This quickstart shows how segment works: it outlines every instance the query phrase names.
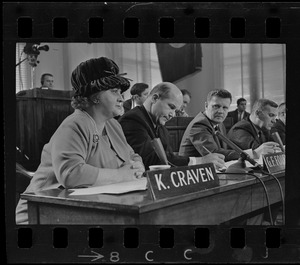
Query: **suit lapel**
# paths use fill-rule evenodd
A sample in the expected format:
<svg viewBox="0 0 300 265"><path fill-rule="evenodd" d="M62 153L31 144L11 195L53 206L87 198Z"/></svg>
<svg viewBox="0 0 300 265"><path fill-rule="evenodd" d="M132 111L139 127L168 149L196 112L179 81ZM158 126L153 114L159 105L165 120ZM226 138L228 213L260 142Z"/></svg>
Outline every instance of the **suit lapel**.
<svg viewBox="0 0 300 265"><path fill-rule="evenodd" d="M138 106L137 108L142 115L141 119L148 129L149 134L152 139L157 137L155 128L154 127L153 123L147 111L143 105L142 106ZM140 114L139 116L141 116Z"/></svg>
<svg viewBox="0 0 300 265"><path fill-rule="evenodd" d="M226 137L226 129L223 123L222 123L220 124L219 125L219 130L222 135ZM225 142L221 141L220 140L221 147L225 149L227 149L227 144Z"/></svg>

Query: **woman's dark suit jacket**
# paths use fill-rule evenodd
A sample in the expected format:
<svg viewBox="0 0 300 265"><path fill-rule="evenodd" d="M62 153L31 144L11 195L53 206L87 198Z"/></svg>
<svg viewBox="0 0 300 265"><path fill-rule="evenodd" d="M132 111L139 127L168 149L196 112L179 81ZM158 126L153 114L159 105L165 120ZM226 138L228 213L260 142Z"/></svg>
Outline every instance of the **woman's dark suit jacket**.
<svg viewBox="0 0 300 265"><path fill-rule="evenodd" d="M188 165L189 161L189 157L178 156L173 154L173 151L170 144L170 139L168 131L164 126L160 125L155 129L151 120L144 106L137 106L124 114L119 120L124 132L126 138L128 143L134 150L137 153L142 157L144 164L147 170L150 165L163 164L162 162L156 154L152 146L151 141L154 138L159 137L166 152L167 157L169 161L177 166L184 166Z"/></svg>

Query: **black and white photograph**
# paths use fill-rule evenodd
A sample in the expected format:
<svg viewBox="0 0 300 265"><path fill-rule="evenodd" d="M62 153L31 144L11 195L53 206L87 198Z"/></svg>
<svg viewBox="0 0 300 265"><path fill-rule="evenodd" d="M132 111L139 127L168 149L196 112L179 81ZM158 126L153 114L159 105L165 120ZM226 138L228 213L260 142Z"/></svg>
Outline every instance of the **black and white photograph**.
<svg viewBox="0 0 300 265"><path fill-rule="evenodd" d="M48 3L6 5L6 11L14 10L13 19L5 15L3 59L4 147L4 194L6 246L7 263L116 262L130 263L249 262L295 262L300 259L299 231L299 179L297 175L297 151L299 147L298 120L297 116L299 73L299 32L295 31L297 9L291 4L281 5L221 4L214 6L209 2L202 6L198 3L129 2L125 3L70 3L55 6ZM45 7L50 7L46 16Z"/></svg>
<svg viewBox="0 0 300 265"><path fill-rule="evenodd" d="M16 224L90 224L203 225L218 225L223 223L259 225L283 225L285 152L285 124L287 112L285 101L285 70L286 52L284 44L153 43L17 43L16 92L16 111L17 192L22 194L16 206ZM271 173L279 174L279 180L272 178ZM155 145L155 139L159 140L161 149ZM258 182L257 177L261 178L266 184ZM217 132L226 139L220 138ZM264 191L266 185L269 191Z"/></svg>

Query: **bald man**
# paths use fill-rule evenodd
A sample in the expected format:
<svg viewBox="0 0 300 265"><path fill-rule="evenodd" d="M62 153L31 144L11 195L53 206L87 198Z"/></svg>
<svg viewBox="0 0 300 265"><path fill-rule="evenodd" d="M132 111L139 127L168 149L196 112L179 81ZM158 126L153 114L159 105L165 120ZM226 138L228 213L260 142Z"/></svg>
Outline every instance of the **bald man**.
<svg viewBox="0 0 300 265"><path fill-rule="evenodd" d="M224 166L224 156L220 154L210 154L203 157L197 157L179 156L174 154L171 147L169 134L164 125L169 120L175 116L175 111L179 109L183 102L183 98L182 93L178 87L171 83L167 82L162 82L154 87L142 105L128 111L121 117L119 121L122 127L128 143L129 143L136 153L138 153L142 158L146 169L149 169L149 165L164 164L160 160L152 146L151 140L155 138L160 138L167 156L168 161L177 166L182 166L206 163L214 163L218 168Z"/></svg>

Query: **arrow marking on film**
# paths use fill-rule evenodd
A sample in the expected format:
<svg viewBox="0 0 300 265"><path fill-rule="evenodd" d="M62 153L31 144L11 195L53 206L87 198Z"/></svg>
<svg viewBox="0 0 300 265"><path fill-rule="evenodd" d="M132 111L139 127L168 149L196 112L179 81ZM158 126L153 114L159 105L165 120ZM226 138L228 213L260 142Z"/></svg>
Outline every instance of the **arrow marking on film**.
<svg viewBox="0 0 300 265"><path fill-rule="evenodd" d="M90 251L96 255L78 255L78 257L84 257L95 258L90 261L94 261L104 257L104 256L94 251Z"/></svg>

